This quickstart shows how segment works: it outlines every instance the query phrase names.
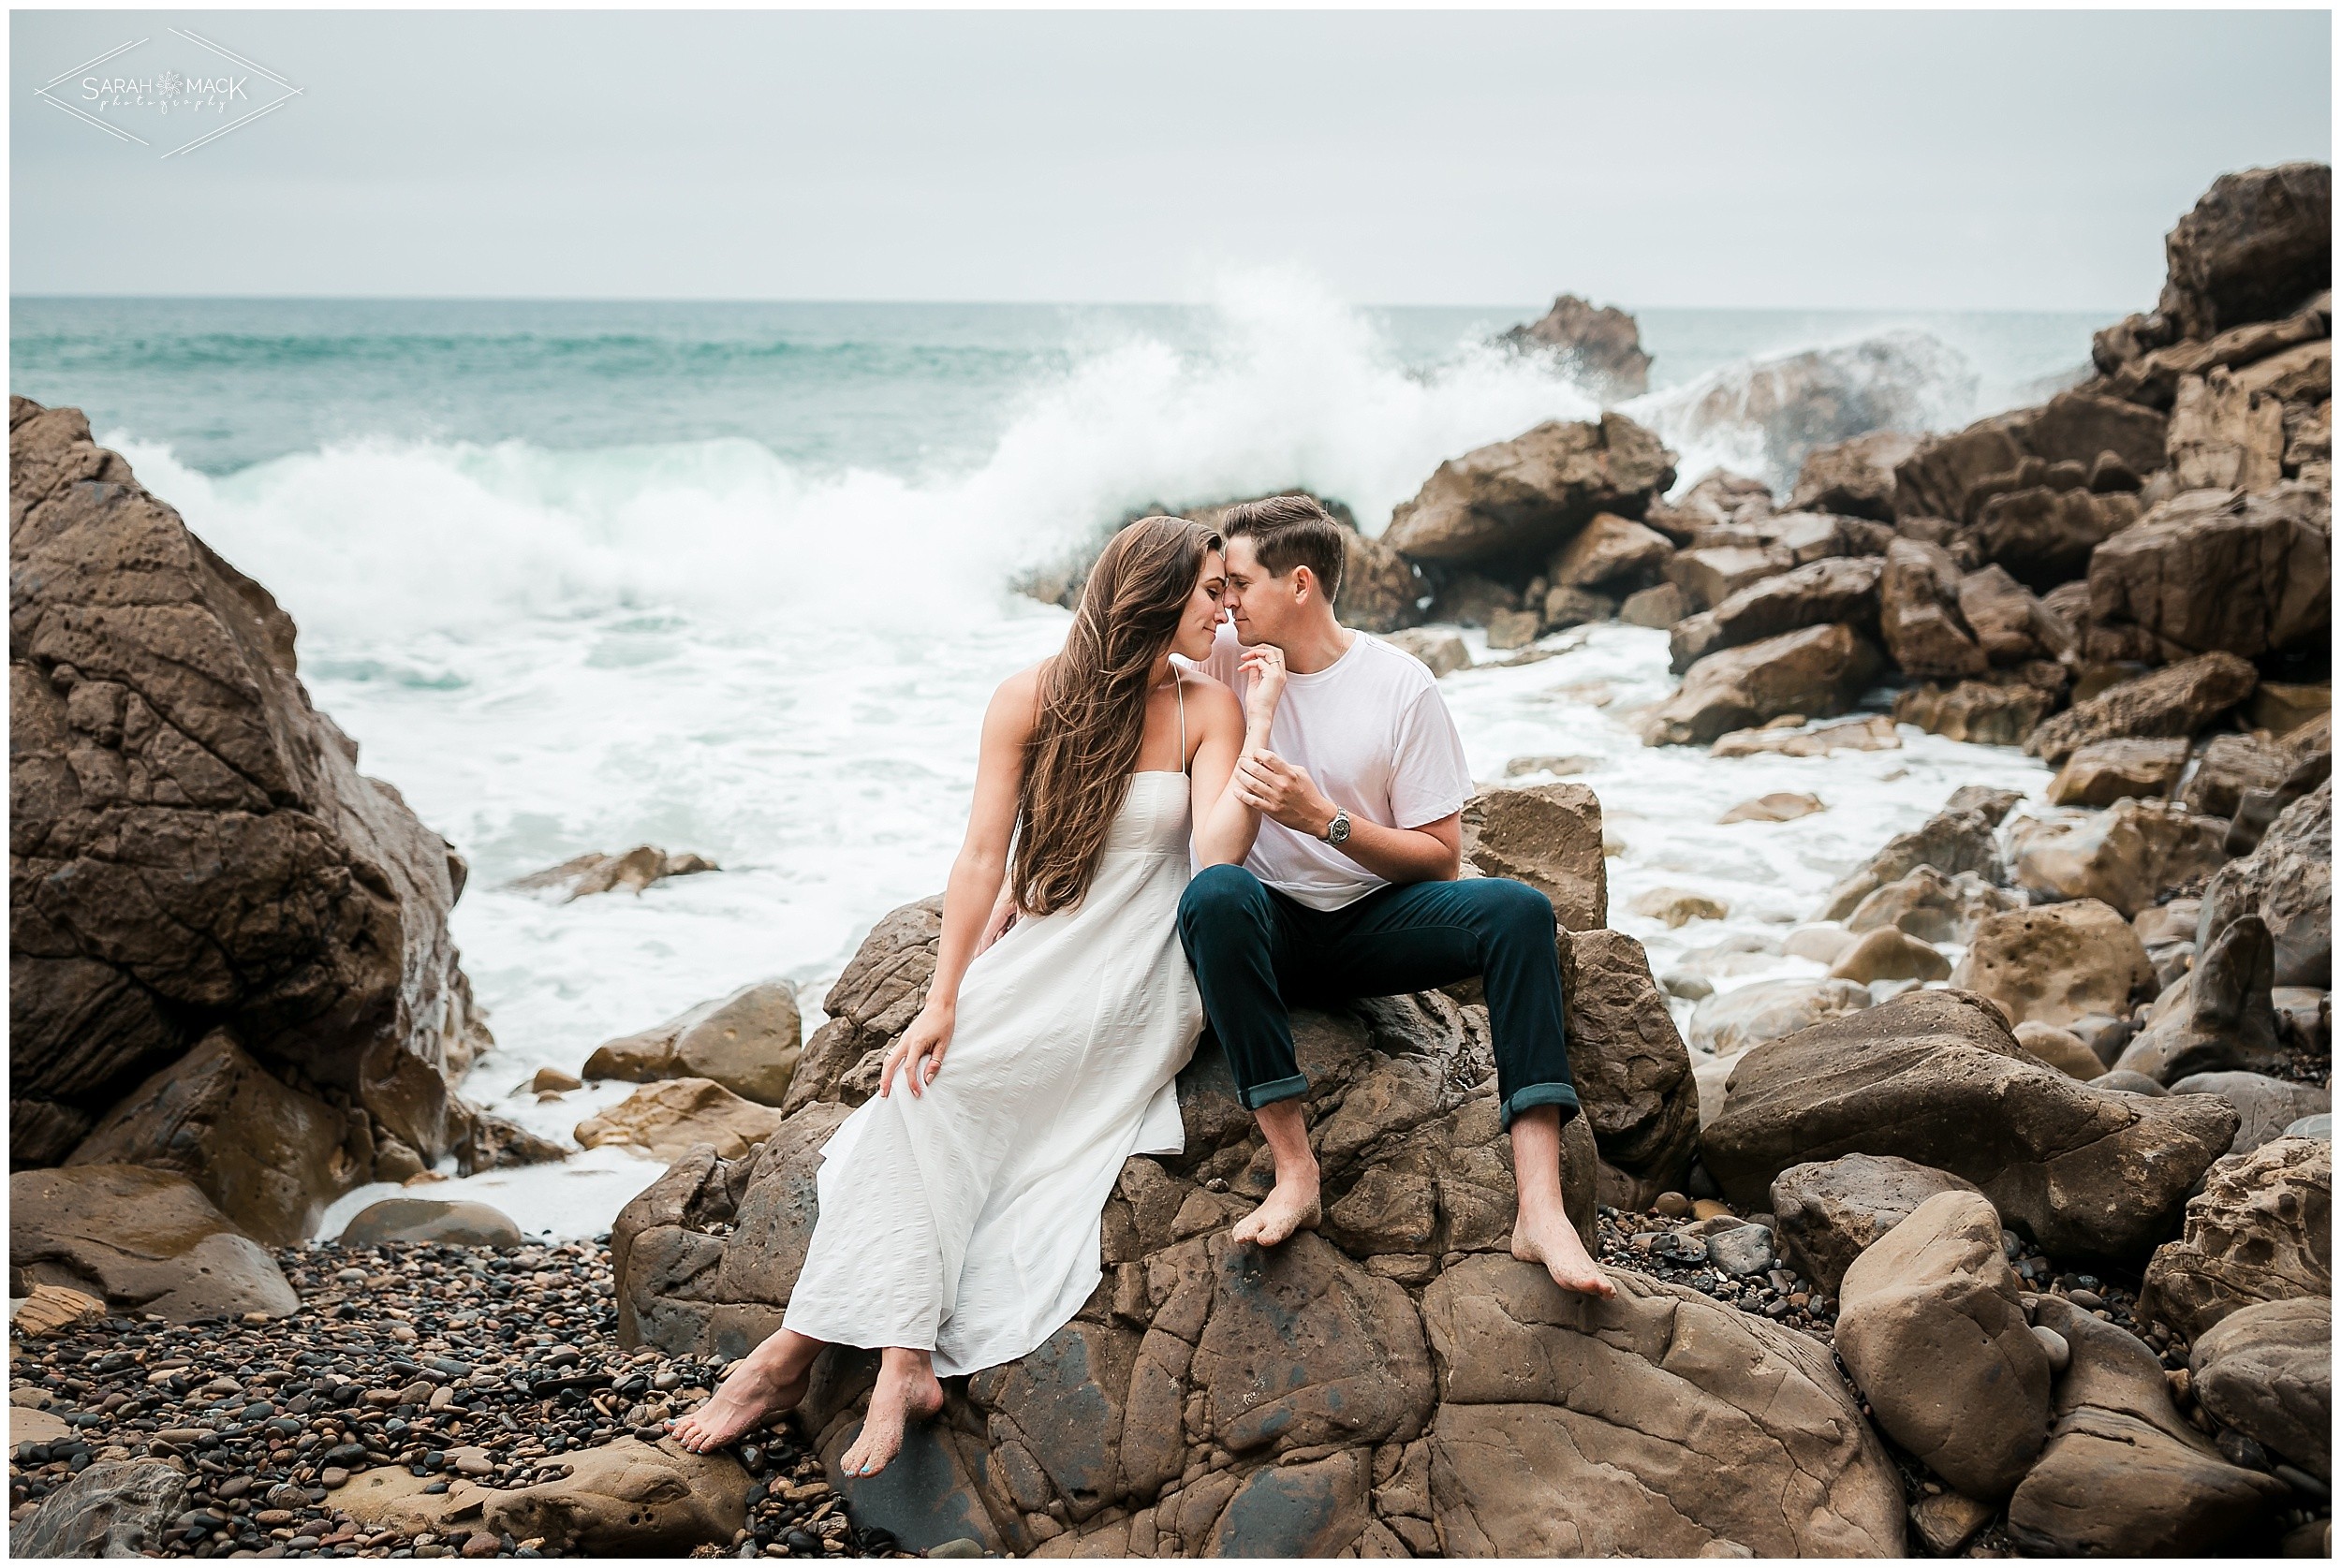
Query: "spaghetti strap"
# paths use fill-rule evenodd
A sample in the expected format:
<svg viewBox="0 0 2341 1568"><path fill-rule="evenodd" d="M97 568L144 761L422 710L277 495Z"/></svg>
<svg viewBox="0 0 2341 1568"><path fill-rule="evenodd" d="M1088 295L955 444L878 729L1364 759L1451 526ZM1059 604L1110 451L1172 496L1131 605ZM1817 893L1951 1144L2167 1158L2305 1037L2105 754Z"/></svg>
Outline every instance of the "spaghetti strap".
<svg viewBox="0 0 2341 1568"><path fill-rule="evenodd" d="M1179 704L1179 754L1181 765L1179 771L1183 772L1186 770L1188 759L1186 755L1184 700L1184 674L1173 665L1174 685Z"/></svg>

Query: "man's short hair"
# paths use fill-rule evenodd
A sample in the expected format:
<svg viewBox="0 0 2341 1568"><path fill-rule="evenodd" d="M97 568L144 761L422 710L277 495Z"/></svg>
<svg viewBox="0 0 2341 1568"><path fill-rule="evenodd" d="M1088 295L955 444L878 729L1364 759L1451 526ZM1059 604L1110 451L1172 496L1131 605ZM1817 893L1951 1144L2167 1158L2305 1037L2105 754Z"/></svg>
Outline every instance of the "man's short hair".
<svg viewBox="0 0 2341 1568"><path fill-rule="evenodd" d="M1232 505L1223 513L1218 525L1229 538L1251 537L1259 561L1272 576L1281 577L1297 565L1307 564L1321 586L1329 603L1336 600L1346 555L1345 529L1312 497L1305 495L1278 495Z"/></svg>

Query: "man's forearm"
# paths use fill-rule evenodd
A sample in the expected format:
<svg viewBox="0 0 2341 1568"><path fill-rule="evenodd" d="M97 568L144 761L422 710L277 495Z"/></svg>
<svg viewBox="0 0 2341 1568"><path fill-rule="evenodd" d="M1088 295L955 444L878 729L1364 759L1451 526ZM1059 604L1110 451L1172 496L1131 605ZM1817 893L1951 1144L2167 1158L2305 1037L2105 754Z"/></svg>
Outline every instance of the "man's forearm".
<svg viewBox="0 0 2341 1568"><path fill-rule="evenodd" d="M1417 830L1388 828L1354 814L1350 817L1350 830L1340 850L1366 870L1393 883L1452 880L1460 873L1459 857L1436 836Z"/></svg>

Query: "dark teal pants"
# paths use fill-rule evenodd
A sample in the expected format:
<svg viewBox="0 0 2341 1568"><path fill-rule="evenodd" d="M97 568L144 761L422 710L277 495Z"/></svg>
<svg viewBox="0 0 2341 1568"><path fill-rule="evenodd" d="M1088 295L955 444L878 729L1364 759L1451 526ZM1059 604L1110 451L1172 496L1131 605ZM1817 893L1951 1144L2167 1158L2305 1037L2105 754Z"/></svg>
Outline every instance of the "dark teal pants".
<svg viewBox="0 0 2341 1568"><path fill-rule="evenodd" d="M1494 878L1388 885L1336 911L1316 910L1264 884L1242 866L1219 865L1195 875L1181 899L1177 924L1212 1028L1225 1050L1244 1105L1251 1109L1306 1092L1292 1043L1288 1004L1334 1005L1356 997L1406 994L1480 975L1484 983L1504 1126L1531 1106L1557 1105L1564 1121L1581 1108L1568 1064L1554 913L1546 896L1515 879Z"/></svg>

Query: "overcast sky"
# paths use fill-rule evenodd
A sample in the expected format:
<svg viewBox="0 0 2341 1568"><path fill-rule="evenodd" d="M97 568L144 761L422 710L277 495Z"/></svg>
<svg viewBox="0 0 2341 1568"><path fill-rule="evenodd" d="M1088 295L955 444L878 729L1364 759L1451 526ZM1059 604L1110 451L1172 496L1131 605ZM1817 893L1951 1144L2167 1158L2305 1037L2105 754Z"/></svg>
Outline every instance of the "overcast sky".
<svg viewBox="0 0 2341 1568"><path fill-rule="evenodd" d="M1188 300L1226 261L1297 262L1355 302L1485 304L1539 300L1565 289L1626 305L2130 310L2155 298L2163 273L2160 237L2221 171L2332 154L2330 12L845 13L841 12L12 12L11 289L22 293L1085 300ZM71 103L82 74L131 74L205 60L169 28L188 29L303 89L283 107L187 154L159 154L222 118L109 110L148 145L121 142L35 96L35 86L136 37L151 41L51 89Z"/></svg>

